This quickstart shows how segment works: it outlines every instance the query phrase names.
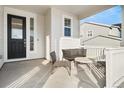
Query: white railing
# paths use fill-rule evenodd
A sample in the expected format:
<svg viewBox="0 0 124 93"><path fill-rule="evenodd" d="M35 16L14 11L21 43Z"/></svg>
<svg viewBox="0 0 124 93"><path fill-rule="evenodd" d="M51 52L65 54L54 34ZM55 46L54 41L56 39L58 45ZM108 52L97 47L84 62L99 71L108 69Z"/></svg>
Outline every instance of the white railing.
<svg viewBox="0 0 124 93"><path fill-rule="evenodd" d="M106 87L118 87L120 83L121 84L123 81L124 83L124 48L108 48L110 49L106 49L106 54L105 52L106 56Z"/></svg>
<svg viewBox="0 0 124 93"><path fill-rule="evenodd" d="M95 60L96 61L105 61L105 56L104 52L105 54L104 50L105 52L105 47L91 46L81 46L84 47L86 50L87 48L87 54L86 54L88 58L91 58Z"/></svg>
<svg viewBox="0 0 124 93"><path fill-rule="evenodd" d="M95 63L97 64L88 64L90 67L92 73L96 79L97 83L99 86L100 87L104 87L105 85L105 81L106 77L105 72L105 47L95 46L83 46L83 49L84 47L87 51L86 57L87 55L87 57L92 59L94 63ZM100 63L96 63L98 62L100 62Z"/></svg>
<svg viewBox="0 0 124 93"><path fill-rule="evenodd" d="M117 48L108 48L104 47L90 46L83 46L86 50L87 48L87 56L88 58L92 58L95 59L95 62L100 61L105 61L106 69L105 68L106 72L105 70L106 74L105 76L106 78L106 87L120 87L122 86L118 86L123 82L124 82L124 48L121 47Z"/></svg>

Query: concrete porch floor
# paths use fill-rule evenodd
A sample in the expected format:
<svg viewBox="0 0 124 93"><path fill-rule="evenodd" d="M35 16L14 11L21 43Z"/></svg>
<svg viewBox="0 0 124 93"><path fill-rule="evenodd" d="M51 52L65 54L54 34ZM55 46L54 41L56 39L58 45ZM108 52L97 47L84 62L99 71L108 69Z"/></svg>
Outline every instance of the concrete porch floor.
<svg viewBox="0 0 124 93"><path fill-rule="evenodd" d="M1 70L0 71L0 87L20 87L29 88L38 87L42 87L42 86L47 78L49 74L50 68L50 64L48 63L49 62L43 59L39 59L37 60L32 60L26 61L16 62L8 63L4 64Z"/></svg>
<svg viewBox="0 0 124 93"><path fill-rule="evenodd" d="M41 59L36 59L38 60L33 60L17 62L8 63L4 64L4 65L0 71L0 87L3 88L42 88L51 75L51 65L47 60ZM80 88L78 87L83 88L92 88L90 87L96 88L98 87L95 82L94 79L90 79L92 78L90 77L94 78L93 77L88 71L86 71L90 74L88 75L85 70L84 72L81 67L80 70L78 73L78 75L76 69L73 63L72 64L71 78L77 86L75 87ZM88 81L91 85L88 84L81 80L85 80ZM84 65L83 68L85 67Z"/></svg>

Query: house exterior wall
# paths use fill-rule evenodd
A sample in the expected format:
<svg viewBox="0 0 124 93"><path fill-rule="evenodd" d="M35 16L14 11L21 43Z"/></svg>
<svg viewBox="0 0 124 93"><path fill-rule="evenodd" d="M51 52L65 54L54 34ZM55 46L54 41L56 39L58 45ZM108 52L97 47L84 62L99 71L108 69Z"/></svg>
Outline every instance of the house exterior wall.
<svg viewBox="0 0 124 93"><path fill-rule="evenodd" d="M45 17L41 15L37 15L37 41L38 39L37 46L37 58L44 58L45 56Z"/></svg>
<svg viewBox="0 0 124 93"><path fill-rule="evenodd" d="M88 46L86 45L91 46L96 46L109 47L120 47L120 43L121 41L111 39L102 37L97 37L84 43L84 45Z"/></svg>
<svg viewBox="0 0 124 93"><path fill-rule="evenodd" d="M44 16L37 14L25 11L12 8L6 7L4 7L4 33L3 31L4 35L3 34L4 38L3 36L4 40L4 62L18 61L23 60L32 59L41 58L45 57L44 50L45 47L44 46L45 41L44 40ZM27 53L26 58L17 59L13 59L9 60L7 58L7 14L17 15L18 16L22 16L26 17L26 55ZM35 27L34 34L34 51L30 51L30 18L33 17L34 19L34 29Z"/></svg>
<svg viewBox="0 0 124 93"><path fill-rule="evenodd" d="M47 11L45 16L44 16L30 12L25 11L17 9L6 7L4 7L4 12L2 14L4 19L5 20L1 22L4 22L4 30L2 34L0 34L1 35L0 40L0 45L3 42L4 48L3 48L0 46L0 49L4 51L2 52L1 50L0 53L4 53L4 62L18 61L23 60L39 58L47 57L45 58L50 59L49 53L54 50L56 51L57 55L58 58L60 54L60 39L63 38L68 38L63 36L64 31L63 33L63 17L64 15L72 17L73 24L72 29L72 37L68 37L71 38L79 38L79 21L78 16L76 16L72 14L58 9L52 8L51 8ZM26 43L26 52L27 56L26 58L16 59L8 60L7 57L7 14L17 15L18 16L22 16L26 17ZM35 34L34 39L35 37L35 49L34 51L30 51L30 32L29 21L30 17L34 17L35 19ZM2 17L1 14L0 17ZM3 39L5 40L2 40Z"/></svg>
<svg viewBox="0 0 124 93"><path fill-rule="evenodd" d="M62 50L63 49L70 49L81 48L80 39L78 38L66 38L62 37L60 40L60 48L59 46L60 50L59 59L62 60L62 55L63 57Z"/></svg>
<svg viewBox="0 0 124 93"><path fill-rule="evenodd" d="M45 41L46 45L45 43L46 51L46 59L50 60L50 56L49 55L51 51L55 51L56 53L57 58L60 58L60 51L61 53L60 49L61 45L60 42L61 44L61 38L79 38L79 23L78 16L76 16L70 13L54 8L50 8L46 13L45 18ZM73 22L72 25L73 23L72 30L72 36L70 37L64 37L63 26L64 28L63 21L63 16L67 16L71 17Z"/></svg>
<svg viewBox="0 0 124 93"><path fill-rule="evenodd" d="M83 41L98 35L103 35L107 36L110 30L109 28L105 27L103 27L95 25L85 23L81 25L80 30L81 33L80 34L81 38ZM92 36L88 37L88 31L92 31Z"/></svg>
<svg viewBox="0 0 124 93"><path fill-rule="evenodd" d="M51 11L51 19L52 17L51 22L51 28L52 26L51 31L51 51L54 51L55 50L57 54L57 58L60 58L60 51L61 53L60 46L61 48L60 43L60 39L63 38L79 38L79 21L78 16L76 16L72 14L58 9L52 8ZM64 27L63 29L64 25L63 18L64 16L68 16L72 18L72 36L70 37L64 37L64 30L63 32Z"/></svg>
<svg viewBox="0 0 124 93"><path fill-rule="evenodd" d="M51 45L51 9L50 9L46 12L45 19L45 58L49 60L50 60L50 56L49 53L50 55Z"/></svg>
<svg viewBox="0 0 124 93"><path fill-rule="evenodd" d="M117 37L121 37L120 34L120 30L119 32L118 28L112 28L110 31L109 35L116 36Z"/></svg>
<svg viewBox="0 0 124 93"><path fill-rule="evenodd" d="M3 25L4 25L3 20L3 13L4 11L3 6L0 6L0 55L4 56L4 50L3 52L4 45L3 47L4 43L4 37L3 39L4 34L4 30ZM0 61L0 69L3 64L3 62L1 58Z"/></svg>
<svg viewBox="0 0 124 93"><path fill-rule="evenodd" d="M95 36L102 35L106 36L110 35L117 36L119 37L120 35L120 31L116 28L113 27L111 30L109 27L107 27L96 25L85 23L84 23L80 25L80 36L83 41L84 41ZM92 31L92 36L88 36L88 31Z"/></svg>

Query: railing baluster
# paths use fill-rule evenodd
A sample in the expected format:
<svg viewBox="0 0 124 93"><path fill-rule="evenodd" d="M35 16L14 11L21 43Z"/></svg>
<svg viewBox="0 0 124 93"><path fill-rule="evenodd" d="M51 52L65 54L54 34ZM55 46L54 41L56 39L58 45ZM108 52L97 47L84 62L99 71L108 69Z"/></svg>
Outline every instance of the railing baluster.
<svg viewBox="0 0 124 93"><path fill-rule="evenodd" d="M92 58L93 58L97 61L101 61L106 58L103 56L105 56L104 52L105 48L99 47L91 47L93 46L89 47L90 46L86 47L84 48L86 48L88 53L87 52L87 57Z"/></svg>

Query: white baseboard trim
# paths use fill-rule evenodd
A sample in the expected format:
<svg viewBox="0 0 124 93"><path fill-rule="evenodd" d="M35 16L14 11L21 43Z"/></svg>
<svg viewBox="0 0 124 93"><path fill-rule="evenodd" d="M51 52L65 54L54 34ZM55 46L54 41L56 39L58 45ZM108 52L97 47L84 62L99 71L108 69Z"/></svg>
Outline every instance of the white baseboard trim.
<svg viewBox="0 0 124 93"><path fill-rule="evenodd" d="M43 57L39 58L32 58L28 59L28 58L16 59L11 59L3 62L6 63L16 62L25 61L31 60L42 59L46 59Z"/></svg>
<svg viewBox="0 0 124 93"><path fill-rule="evenodd" d="M12 59L4 59L4 63L14 62L23 61L36 59L46 58L44 57L37 57L35 58L24 58Z"/></svg>

